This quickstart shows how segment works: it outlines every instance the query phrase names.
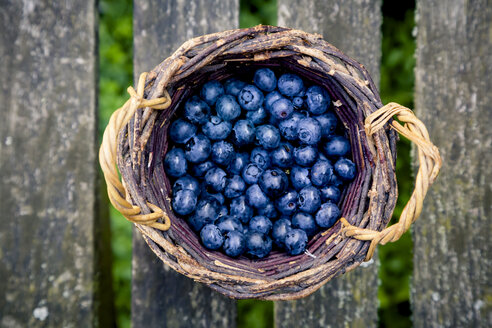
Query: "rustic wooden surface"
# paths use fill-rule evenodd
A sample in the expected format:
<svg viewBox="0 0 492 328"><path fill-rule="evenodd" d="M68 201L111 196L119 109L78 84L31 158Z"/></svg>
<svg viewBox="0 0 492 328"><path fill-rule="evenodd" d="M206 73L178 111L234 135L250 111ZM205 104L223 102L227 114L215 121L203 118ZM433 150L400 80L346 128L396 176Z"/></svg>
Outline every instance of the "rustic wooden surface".
<svg viewBox="0 0 492 328"><path fill-rule="evenodd" d="M96 197L99 186L96 158L97 132L96 90L97 70L96 32L97 12L94 1L81 0L66 2L44 0L40 1L25 0L10 1L0 0L0 7L0 146L0 273L0 327L112 327L110 263L104 250L111 250L106 238L101 238L101 230L109 223L97 214L102 212Z"/></svg>
<svg viewBox="0 0 492 328"><path fill-rule="evenodd" d="M466 2L455 0L422 0L417 2L417 22L418 26L416 82L416 112L428 127L432 139L439 148L443 159L443 167L439 176L425 200L423 214L413 227L414 249L414 270L412 282L413 320L415 327L492 327L492 257L490 244L492 228L491 152L492 132L492 3L488 0Z"/></svg>
<svg viewBox="0 0 492 328"><path fill-rule="evenodd" d="M377 86L379 82L379 69L381 54L380 46L381 42L380 26L382 21L380 0L370 0L356 1L318 0L306 2L298 0L278 0L278 25L302 29L307 32L315 32L323 35L324 39L331 43L366 66ZM314 294L301 300L285 302L276 302L275 307L275 322L277 327L374 327L377 323L378 260L377 255L370 262L342 276L330 281Z"/></svg>
<svg viewBox="0 0 492 328"><path fill-rule="evenodd" d="M133 248L132 321L133 327L234 327L236 318L236 303L205 286L198 284L166 267L147 246L138 230L134 229ZM184 42L193 37L205 34L238 27L239 1L201 0L186 1L182 0L167 1L159 0L134 0L134 75L136 80L141 72L150 70L173 52Z"/></svg>

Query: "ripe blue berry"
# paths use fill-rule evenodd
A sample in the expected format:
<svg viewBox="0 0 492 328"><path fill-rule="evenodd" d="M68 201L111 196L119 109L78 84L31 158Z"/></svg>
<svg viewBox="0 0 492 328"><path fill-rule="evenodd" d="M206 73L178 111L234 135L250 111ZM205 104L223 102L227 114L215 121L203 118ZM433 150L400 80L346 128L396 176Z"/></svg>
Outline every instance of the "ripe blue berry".
<svg viewBox="0 0 492 328"><path fill-rule="evenodd" d="M209 157L211 150L211 144L209 139L205 135L201 134L197 134L188 141L185 146L185 157L189 162L194 163L199 163L205 161Z"/></svg>
<svg viewBox="0 0 492 328"><path fill-rule="evenodd" d="M278 215L278 213L275 208L274 204L271 202L269 202L265 207L257 209L257 213L270 219L276 219Z"/></svg>
<svg viewBox="0 0 492 328"><path fill-rule="evenodd" d="M251 152L250 158L250 162L257 165L259 168L263 170L269 167L271 162L270 159L270 154L266 149L259 147L255 147Z"/></svg>
<svg viewBox="0 0 492 328"><path fill-rule="evenodd" d="M292 97L296 96L299 92L301 92L304 86L302 79L298 76L294 74L288 73L284 73L286 74L281 75L279 79L278 80L278 89L280 93L288 97Z"/></svg>
<svg viewBox="0 0 492 328"><path fill-rule="evenodd" d="M202 124L206 122L209 118L210 114L210 108L207 103L202 100L197 96L193 96L186 102L184 106L185 112L185 117L192 123L198 124Z"/></svg>
<svg viewBox="0 0 492 328"><path fill-rule="evenodd" d="M325 152L326 156L331 157L329 158L338 157L342 157L348 155L350 151L350 144L347 138L346 138L342 136L334 136L329 140L325 143L323 148Z"/></svg>
<svg viewBox="0 0 492 328"><path fill-rule="evenodd" d="M190 190L194 192L197 196L200 194L200 185L198 181L196 179L189 175L185 175L177 179L174 184L172 190L173 194L177 193L178 191L185 190Z"/></svg>
<svg viewBox="0 0 492 328"><path fill-rule="evenodd" d="M260 106L257 110L253 111L247 111L246 115L246 119L249 119L253 124L258 125L264 123L267 117L267 113L264 107Z"/></svg>
<svg viewBox="0 0 492 328"><path fill-rule="evenodd" d="M200 97L210 106L214 105L219 97L223 95L224 95L225 92L223 87L220 82L213 80L204 84L200 92Z"/></svg>
<svg viewBox="0 0 492 328"><path fill-rule="evenodd" d="M277 148L280 142L280 136L279 132L277 128L271 125L262 125L257 127L256 132L256 139L259 145L263 146L266 149L272 149Z"/></svg>
<svg viewBox="0 0 492 328"><path fill-rule="evenodd" d="M239 146L242 146L250 144L254 141L255 137L255 127L250 120L238 120L233 127L232 138L235 144Z"/></svg>
<svg viewBox="0 0 492 328"><path fill-rule="evenodd" d="M231 231L237 231L241 232L243 231L243 227L240 221L237 219L233 217L229 216L224 216L216 221L216 224L222 234L225 234Z"/></svg>
<svg viewBox="0 0 492 328"><path fill-rule="evenodd" d="M230 205L230 215L236 218L242 222L245 223L249 222L249 221L253 215L253 209L247 204L246 197L243 195L232 199Z"/></svg>
<svg viewBox="0 0 492 328"><path fill-rule="evenodd" d="M258 164L249 163L251 164L246 165L243 170L242 175L243 180L248 184L254 184L258 182L259 178L263 172L263 170L256 165Z"/></svg>
<svg viewBox="0 0 492 328"><path fill-rule="evenodd" d="M213 162L219 165L227 165L234 159L235 155L235 151L233 145L228 142L222 140L213 144L211 154L211 158Z"/></svg>
<svg viewBox="0 0 492 328"><path fill-rule="evenodd" d="M289 168L292 166L293 160L293 148L289 143L283 142L285 143L281 143L279 147L275 149L271 152L271 159L272 165L276 166L280 168Z"/></svg>
<svg viewBox="0 0 492 328"><path fill-rule="evenodd" d="M263 93L254 85L247 85L242 88L238 95L238 101L241 107L246 110L249 111L257 110L262 104L264 99Z"/></svg>
<svg viewBox="0 0 492 328"><path fill-rule="evenodd" d="M206 185L216 192L221 192L224 190L226 182L226 174L221 168L215 167L209 170L205 175L205 181Z"/></svg>
<svg viewBox="0 0 492 328"><path fill-rule="evenodd" d="M256 86L260 89L266 92L268 92L273 91L276 87L277 81L276 77L274 73L271 69L267 68L261 68L256 71L254 75L254 79L253 79Z"/></svg>
<svg viewBox="0 0 492 328"><path fill-rule="evenodd" d="M246 188L246 185L243 179L238 175L235 175L231 178L227 179L226 184L224 191L224 196L227 198L234 198L239 196L243 194Z"/></svg>
<svg viewBox="0 0 492 328"><path fill-rule="evenodd" d="M241 232L237 231L231 231L226 234L223 246L223 251L224 249L225 254L231 257L237 257L244 253L246 246L245 237Z"/></svg>
<svg viewBox="0 0 492 328"><path fill-rule="evenodd" d="M259 186L258 184L252 184L246 191L246 198L249 205L255 208L260 209L266 207L270 200L265 194Z"/></svg>
<svg viewBox="0 0 492 328"><path fill-rule="evenodd" d="M283 120L289 118L292 114L294 110L294 107L291 101L285 98L280 98L272 104L270 113L272 117L276 120Z"/></svg>
<svg viewBox="0 0 492 328"><path fill-rule="evenodd" d="M329 202L322 204L321 207L315 216L316 223L321 227L324 228L329 228L334 225L337 220L339 219L341 214L339 209L336 204Z"/></svg>
<svg viewBox="0 0 492 328"><path fill-rule="evenodd" d="M197 202L197 195L194 191L187 189L183 190L180 190L175 193L173 193L172 204L173 209L177 214L182 215L187 215L192 213L195 209Z"/></svg>
<svg viewBox="0 0 492 328"><path fill-rule="evenodd" d="M267 112L271 112L273 103L282 98L284 97L277 91L272 91L265 96L264 105L265 108Z"/></svg>
<svg viewBox="0 0 492 328"><path fill-rule="evenodd" d="M272 228L272 223L267 217L263 216L255 216L250 220L249 225L249 231L254 231L259 232L264 234L268 234Z"/></svg>
<svg viewBox="0 0 492 328"><path fill-rule="evenodd" d="M281 196L275 201L275 205L278 211L284 215L288 215L289 216L293 214L296 210L297 209L298 197L298 193L294 190L290 190Z"/></svg>
<svg viewBox="0 0 492 328"><path fill-rule="evenodd" d="M192 136L196 134L197 129L195 125L189 122L182 119L178 119L172 123L169 129L169 135L172 141L179 144L185 144Z"/></svg>
<svg viewBox="0 0 492 328"><path fill-rule="evenodd" d="M209 121L208 121L202 126L202 130L205 136L206 136L211 140L224 140L230 133L232 129L232 126L230 122L224 121L218 116L211 116Z"/></svg>
<svg viewBox="0 0 492 328"><path fill-rule="evenodd" d="M224 95L217 99L216 107L217 115L226 121L236 120L241 114L241 107L237 102L234 96L230 95Z"/></svg>
<svg viewBox="0 0 492 328"><path fill-rule="evenodd" d="M305 231L300 229L293 229L287 233L285 237L285 243L284 241L286 251L290 255L298 255L304 252L307 244L308 238Z"/></svg>
<svg viewBox="0 0 492 328"><path fill-rule="evenodd" d="M222 245L224 241L224 238L221 233L218 227L212 224L207 224L201 229L200 234L201 239L203 244L206 248L211 250L215 250L219 249Z"/></svg>
<svg viewBox="0 0 492 328"><path fill-rule="evenodd" d="M278 125L281 136L286 139L292 141L297 139L298 135L298 123L300 119L304 117L303 115L297 112L294 112L292 116L286 120L282 120Z"/></svg>
<svg viewBox="0 0 492 328"><path fill-rule="evenodd" d="M225 93L236 97L239 93L242 88L247 85L246 83L235 78L230 78L224 82L224 85Z"/></svg>
<svg viewBox="0 0 492 328"><path fill-rule="evenodd" d="M290 176L291 183L293 187L297 190L299 190L307 186L311 185L310 173L308 168L304 167L296 166L294 166L291 171Z"/></svg>
<svg viewBox="0 0 492 328"><path fill-rule="evenodd" d="M286 234L292 230L291 223L290 219L283 218L278 219L273 225L272 232L272 236L276 245L281 248L285 247L284 241L285 241Z"/></svg>
<svg viewBox="0 0 492 328"><path fill-rule="evenodd" d="M318 158L318 150L314 147L310 145L302 145L300 146L295 148L293 154L294 159L297 164L301 166L311 166L315 163Z"/></svg>
<svg viewBox="0 0 492 328"><path fill-rule="evenodd" d="M257 232L249 232L246 236L246 253L251 256L257 258L263 258L267 256L270 252L272 248L272 242L271 238L264 234Z"/></svg>
<svg viewBox="0 0 492 328"><path fill-rule="evenodd" d="M333 173L333 168L330 162L322 160L318 160L313 166L311 169L311 181L313 185L320 187L327 185L334 174Z"/></svg>
<svg viewBox="0 0 492 328"><path fill-rule="evenodd" d="M303 106L304 102L303 98L299 96L297 96L292 99L292 103L294 107L294 108L299 109Z"/></svg>
<svg viewBox="0 0 492 328"><path fill-rule="evenodd" d="M317 120L311 117L307 117L299 120L298 125L298 138L302 144L306 144L313 145L317 143L321 138L321 127Z"/></svg>
<svg viewBox="0 0 492 328"><path fill-rule="evenodd" d="M227 169L230 174L236 174L240 175L242 173L243 169L249 161L249 155L250 154L242 152L244 153L236 153L234 158L229 165Z"/></svg>
<svg viewBox="0 0 492 328"><path fill-rule="evenodd" d="M264 171L260 176L258 180L258 184L267 196L273 197L277 197L281 195L287 188L288 184L288 179L285 173L279 169L273 168L275 169L269 169Z"/></svg>
<svg viewBox="0 0 492 328"><path fill-rule="evenodd" d="M193 215L189 217L188 222L194 231L201 231L202 227L208 224L214 223L218 216L218 212L220 208L220 205L218 201L212 198L207 197L207 198L199 200L196 206L196 209Z"/></svg>
<svg viewBox="0 0 492 328"><path fill-rule="evenodd" d="M299 229L304 230L306 234L309 238L313 236L317 231L317 226L313 216L307 213L302 212L298 212L293 216L292 221L292 227L295 228Z"/></svg>
<svg viewBox="0 0 492 328"><path fill-rule="evenodd" d="M330 104L330 97L327 91L322 87L315 85L307 89L306 94L306 101L307 107L310 113L314 115L319 115L324 113L328 108Z"/></svg>
<svg viewBox="0 0 492 328"><path fill-rule="evenodd" d="M314 116L314 117L318 122L320 124L322 133L322 137L328 138L329 137L333 136L336 130L338 124L338 120L334 113L330 111L323 114L324 115Z"/></svg>
<svg viewBox="0 0 492 328"><path fill-rule="evenodd" d="M185 154L182 149L178 148L174 148L167 152L165 156L164 163L165 171L169 176L178 177L182 176L186 174L187 166L187 162L185 156Z"/></svg>
<svg viewBox="0 0 492 328"><path fill-rule="evenodd" d="M313 213L317 211L321 204L321 198L319 190L313 186L307 186L300 190L298 196L298 208L302 211L309 213Z"/></svg>
<svg viewBox="0 0 492 328"><path fill-rule="evenodd" d="M330 185L324 187L320 189L320 191L322 202L326 202L330 201L334 203L338 203L339 202L341 197L341 193L339 189L334 186Z"/></svg>
<svg viewBox="0 0 492 328"><path fill-rule="evenodd" d="M348 181L350 181L354 179L356 174L356 168L354 163L350 160L346 158L341 158L335 163L334 168L335 173L343 180Z"/></svg>
<svg viewBox="0 0 492 328"><path fill-rule="evenodd" d="M192 167L191 172L194 177L203 177L209 169L210 169L216 165L211 162L212 161L207 161L200 163L196 164Z"/></svg>

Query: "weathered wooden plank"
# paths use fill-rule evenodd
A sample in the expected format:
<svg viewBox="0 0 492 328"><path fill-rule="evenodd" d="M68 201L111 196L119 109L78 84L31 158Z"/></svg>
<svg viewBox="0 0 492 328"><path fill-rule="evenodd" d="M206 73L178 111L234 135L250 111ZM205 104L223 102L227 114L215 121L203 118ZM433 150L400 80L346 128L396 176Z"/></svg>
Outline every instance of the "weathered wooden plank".
<svg viewBox="0 0 492 328"><path fill-rule="evenodd" d="M331 0L327 1L319 0L309 2L296 0L279 0L278 7L279 25L297 28L310 32L321 33L326 40L366 66L376 83L379 84L379 70L381 54L381 36L380 27L382 20L380 0L346 1ZM308 297L300 300L287 302L276 302L275 307L275 322L278 327L374 327L377 323L378 255L364 268L359 268L333 280L324 285L319 291Z"/></svg>
<svg viewBox="0 0 492 328"><path fill-rule="evenodd" d="M23 0L15 1L1 0L0 6L0 124L0 213L0 327L71 327L112 326L111 297L110 266L102 270L102 263L111 264L97 250L110 250L106 237L101 239L103 226L108 227L108 221L101 221L97 192L99 185L96 161L97 130L96 91L97 68L96 45L96 10L94 1L77 0L68 2Z"/></svg>
<svg viewBox="0 0 492 328"><path fill-rule="evenodd" d="M133 246L132 320L134 327L235 327L236 306L235 302L175 272L160 262L147 246L138 231L134 229ZM134 0L134 54L135 80L141 72L151 69L177 49L183 42L195 36L238 27L238 18L239 6L238 1L202 0L185 1L181 0L168 1L160 0Z"/></svg>
<svg viewBox="0 0 492 328"><path fill-rule="evenodd" d="M426 198L422 215L413 228L414 248L414 267L411 297L413 304L413 321L416 327L492 327L492 257L490 244L492 228L492 216L491 212L492 196L491 184L492 178L491 162L492 122L492 4L490 0L467 1L451 0L447 1L431 0L419 0L417 4L417 27L416 110L418 115L426 124L432 140L440 149L444 164L439 177Z"/></svg>

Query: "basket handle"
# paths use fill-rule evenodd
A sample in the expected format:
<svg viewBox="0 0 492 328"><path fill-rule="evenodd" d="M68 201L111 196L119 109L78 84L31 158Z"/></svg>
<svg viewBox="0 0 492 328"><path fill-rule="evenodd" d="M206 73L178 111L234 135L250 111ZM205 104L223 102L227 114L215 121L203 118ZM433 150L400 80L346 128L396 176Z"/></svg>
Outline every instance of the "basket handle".
<svg viewBox="0 0 492 328"><path fill-rule="evenodd" d="M131 98L127 100L124 105L113 113L105 130L103 136L103 140L99 152L99 160L107 186L108 195L111 203L125 218L132 222L150 226L164 231L169 229L171 224L169 217L165 214L163 210L154 204L146 203L153 212L149 214L141 214L141 208L132 204L126 200L127 193L125 188L120 180L116 163L117 155L117 139L120 131L134 115L137 109L148 107L157 110L167 109L171 103L171 99L169 93L164 88L164 97L148 100L143 98L147 73L141 73L137 86L137 90L130 86L127 90ZM156 222L162 218L164 223Z"/></svg>
<svg viewBox="0 0 492 328"><path fill-rule="evenodd" d="M357 239L371 242L365 261L367 261L371 259L378 244L383 244L396 241L409 229L411 225L419 216L421 212L424 198L430 185L435 181L441 167L442 163L438 148L430 141L429 135L425 126L415 115L411 110L396 103L389 103L368 116L365 121L365 127L366 133L369 137L383 127L395 114L399 121L404 122L403 126L395 120L390 123L390 127L394 129L417 145L418 149L419 169L416 177L415 188L410 199L404 208L398 222L380 231L361 228L352 225L343 217L340 219L342 223L342 232L345 236L352 237Z"/></svg>

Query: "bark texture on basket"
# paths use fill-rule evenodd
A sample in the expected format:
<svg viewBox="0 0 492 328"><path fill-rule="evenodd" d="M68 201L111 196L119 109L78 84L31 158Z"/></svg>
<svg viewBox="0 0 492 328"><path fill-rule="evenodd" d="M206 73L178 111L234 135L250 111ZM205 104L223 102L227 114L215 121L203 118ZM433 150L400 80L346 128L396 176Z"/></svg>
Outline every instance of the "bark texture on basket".
<svg viewBox="0 0 492 328"><path fill-rule="evenodd" d="M492 21L492 6L488 0L466 2L455 0L444 1L434 0L422 0L417 2L417 25L416 112L428 126L432 140L440 149L445 165L439 179L428 194L422 216L413 228L414 250L414 271L412 284L413 323L419 327L490 327L492 323L492 254L490 244L492 228L492 193L491 189L492 173L490 166L492 159L491 145L492 139L492 45L491 41Z"/></svg>
<svg viewBox="0 0 492 328"><path fill-rule="evenodd" d="M111 267L107 216L99 215L100 201L96 196L99 190L98 171L96 167L97 121L96 98L97 62L96 49L96 9L94 1L79 0L69 2L24 0L20 1L1 1L0 18L0 159L0 291L0 327L109 327L113 326Z"/></svg>
<svg viewBox="0 0 492 328"><path fill-rule="evenodd" d="M320 0L306 2L298 0L279 0L278 5L279 25L297 28L310 32L323 34L324 39L341 49L348 55L365 65L377 85L379 84L379 73L381 54L381 2L377 0L356 1ZM377 312L378 270L378 259L376 255L365 268L352 271L327 283L318 291L309 297L294 301L286 302L276 302L275 307L275 322L278 327L291 327L304 326L308 327L323 326L375 327L377 323Z"/></svg>
<svg viewBox="0 0 492 328"><path fill-rule="evenodd" d="M133 247L132 293L132 323L134 327L206 327L235 327L236 303L204 286L176 272L158 260L144 241L140 232L134 228ZM239 1L201 0L183 1L137 0L134 3L134 62L135 82L141 72L148 71L157 65L164 58L170 55L183 43L192 37L238 27Z"/></svg>

